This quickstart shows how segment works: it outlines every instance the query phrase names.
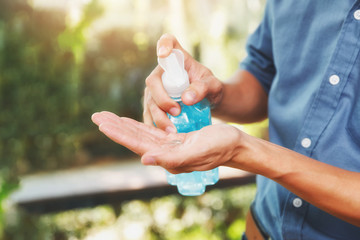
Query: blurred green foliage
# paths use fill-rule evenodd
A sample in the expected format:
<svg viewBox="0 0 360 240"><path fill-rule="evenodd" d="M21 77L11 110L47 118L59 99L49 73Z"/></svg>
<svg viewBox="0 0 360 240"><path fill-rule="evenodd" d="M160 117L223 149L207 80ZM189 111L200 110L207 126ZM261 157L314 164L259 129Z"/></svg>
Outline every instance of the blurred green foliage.
<svg viewBox="0 0 360 240"><path fill-rule="evenodd" d="M94 0L85 7L83 17L77 25L71 27L66 25L64 12L34 10L24 1L4 0L0 9L0 140L0 156L3 175L20 174L42 170L57 169L77 165L76 161L90 161L85 157L93 155L88 153L95 145L100 144L96 151L119 154L127 150L105 140L96 130L89 119L93 112L105 109L137 119L141 119L141 101L144 79L154 66L154 45L138 46L133 39L136 33L119 29L103 33L98 39L97 46L92 48L88 47L84 33L88 26L101 14L101 7Z"/></svg>
<svg viewBox="0 0 360 240"><path fill-rule="evenodd" d="M128 240L234 240L240 239L245 228L244 218L255 193L255 184L221 190L212 190L199 197L189 197L185 198L177 194L145 201L134 200L120 204L120 210L117 215L114 210L117 206L101 206L89 209L65 211L61 213L36 216L17 211L7 222L4 240L45 240L49 239L60 240L73 239L98 240L102 239L111 240L115 239Z"/></svg>

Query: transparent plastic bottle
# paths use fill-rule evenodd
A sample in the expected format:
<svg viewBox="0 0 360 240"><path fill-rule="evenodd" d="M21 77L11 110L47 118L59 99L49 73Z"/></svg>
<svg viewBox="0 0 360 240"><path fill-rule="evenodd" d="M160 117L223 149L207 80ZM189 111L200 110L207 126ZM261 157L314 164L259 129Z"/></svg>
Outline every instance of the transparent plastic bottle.
<svg viewBox="0 0 360 240"><path fill-rule="evenodd" d="M159 65L163 68L165 72L162 76L162 80L165 90L168 92L169 96L179 103L181 108L181 113L177 116L168 115L169 119L173 122L179 133L185 133L198 130L206 126L211 125L211 118L210 105L207 99L205 99L198 103L191 106L185 105L181 100L181 95L185 89L189 86L189 82L188 75L184 68L184 58L183 54L180 50L174 49L168 57L164 58L158 58ZM205 191L206 185L214 185L219 179L218 168L206 171L195 171L190 173L172 174L166 171L167 179L168 183L172 185L176 185L180 194L187 196L195 196L203 194Z"/></svg>

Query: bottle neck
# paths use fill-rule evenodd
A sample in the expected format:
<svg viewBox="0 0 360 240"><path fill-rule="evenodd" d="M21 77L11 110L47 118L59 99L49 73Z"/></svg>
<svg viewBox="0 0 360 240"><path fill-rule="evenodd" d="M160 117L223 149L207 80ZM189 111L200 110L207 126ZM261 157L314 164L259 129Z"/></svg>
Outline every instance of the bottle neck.
<svg viewBox="0 0 360 240"><path fill-rule="evenodd" d="M181 97L172 97L170 98L177 102L181 102L181 100L182 102Z"/></svg>

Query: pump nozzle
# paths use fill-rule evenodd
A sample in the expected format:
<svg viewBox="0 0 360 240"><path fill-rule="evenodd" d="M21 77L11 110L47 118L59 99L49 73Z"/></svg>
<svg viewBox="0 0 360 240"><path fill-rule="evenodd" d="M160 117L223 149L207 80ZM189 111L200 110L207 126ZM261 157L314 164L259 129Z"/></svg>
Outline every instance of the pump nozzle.
<svg viewBox="0 0 360 240"><path fill-rule="evenodd" d="M163 85L170 97L175 98L180 98L184 90L189 86L189 82L188 75L184 68L184 56L181 51L177 49L173 49L171 53L168 57L164 58L158 58L159 65L163 68L164 72L162 78Z"/></svg>

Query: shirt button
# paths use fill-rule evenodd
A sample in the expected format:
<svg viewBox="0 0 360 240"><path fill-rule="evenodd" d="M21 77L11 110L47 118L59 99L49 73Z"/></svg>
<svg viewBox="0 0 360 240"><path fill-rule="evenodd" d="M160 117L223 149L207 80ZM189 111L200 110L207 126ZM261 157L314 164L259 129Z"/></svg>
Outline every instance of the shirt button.
<svg viewBox="0 0 360 240"><path fill-rule="evenodd" d="M340 77L337 75L333 75L329 77L329 81L331 83L329 84L336 85L340 82Z"/></svg>
<svg viewBox="0 0 360 240"><path fill-rule="evenodd" d="M360 20L360 10L356 10L354 13L354 17L356 20Z"/></svg>
<svg viewBox="0 0 360 240"><path fill-rule="evenodd" d="M301 207L303 202L302 201L300 198L294 198L293 202L293 206L297 208Z"/></svg>
<svg viewBox="0 0 360 240"><path fill-rule="evenodd" d="M309 148L311 145L311 139L307 138L303 138L301 142L302 147L307 148Z"/></svg>

